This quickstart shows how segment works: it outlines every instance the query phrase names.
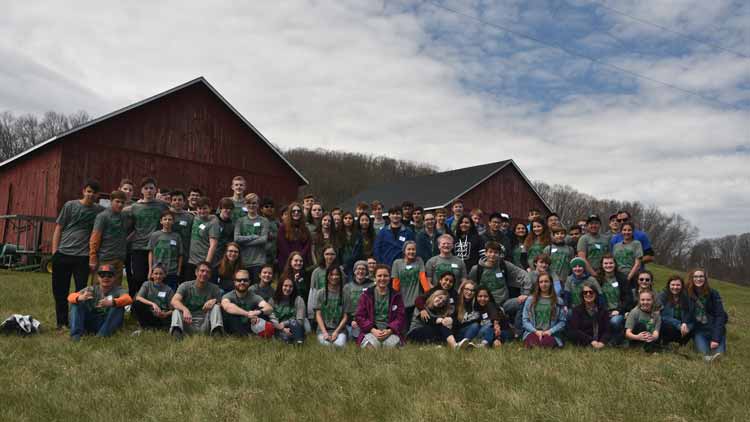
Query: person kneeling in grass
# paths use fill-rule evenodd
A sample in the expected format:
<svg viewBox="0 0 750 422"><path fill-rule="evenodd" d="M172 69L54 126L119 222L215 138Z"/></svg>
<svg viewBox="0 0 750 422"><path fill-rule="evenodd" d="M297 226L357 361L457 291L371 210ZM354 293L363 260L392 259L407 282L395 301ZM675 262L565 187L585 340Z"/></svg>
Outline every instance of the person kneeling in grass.
<svg viewBox="0 0 750 422"><path fill-rule="evenodd" d="M273 312L271 316L271 320L274 325L276 336L281 340L289 344L294 343L300 345L304 342L305 336L305 332L304 323L306 314L306 310L304 300L298 294L296 286L294 282L291 278L287 277L281 279L272 298L270 303L273 307Z"/></svg>
<svg viewBox="0 0 750 422"><path fill-rule="evenodd" d="M384 265L377 265L375 273L375 287L366 289L362 294L359 299L355 318L360 329L360 333L356 342L363 348L397 347L403 344L403 335L406 325L405 309L401 294L390 287L391 280L390 275L390 269Z"/></svg>
<svg viewBox="0 0 750 422"><path fill-rule="evenodd" d="M267 320L274 309L260 296L249 291L250 279L250 272L246 270L240 270L235 273L234 280L234 290L224 295L221 301L224 325L227 333L240 336L246 336L252 333L264 338L272 338L275 330L273 324Z"/></svg>
<svg viewBox="0 0 750 422"><path fill-rule="evenodd" d="M661 325L661 320L660 313L655 308L655 298L654 293L650 290L643 290L639 294L637 307L630 311L627 317L625 325L625 336L631 346L637 347L642 346L646 352L654 352L658 350L658 342Z"/></svg>
<svg viewBox="0 0 750 422"><path fill-rule="evenodd" d="M534 292L525 303L522 315L524 333L523 338L526 348L541 347L550 348L563 346L562 334L566 325L566 314L552 285L552 279L548 272L538 276Z"/></svg>
<svg viewBox="0 0 750 422"><path fill-rule="evenodd" d="M165 283L167 276L165 269L161 264L157 264L150 272L150 280L142 284L137 294L132 307L133 313L142 328L147 329L151 328L167 330L170 327L170 323L173 311L170 306L171 299L173 298L174 292L170 286Z"/></svg>
<svg viewBox="0 0 750 422"><path fill-rule="evenodd" d="M703 269L695 269L688 276L688 295L694 303L695 309L695 321L694 340L697 350L704 355L704 359L709 362L726 352L726 324L728 320L728 316L725 311L718 291L710 287L707 272Z"/></svg>
<svg viewBox="0 0 750 422"><path fill-rule="evenodd" d="M671 342L675 342L682 346L688 343L693 336L692 333L694 326L694 306L687 294L682 277L678 275L672 275L668 280L664 290L657 297L657 302L661 305L660 315L662 319L662 331L660 341L661 345L667 345Z"/></svg>
<svg viewBox="0 0 750 422"><path fill-rule="evenodd" d="M610 332L609 313L607 307L598 303L598 293L592 284L586 281L583 285L582 291L583 303L573 308L571 315L568 318L568 336L574 344L582 346L590 346L596 349L601 349L609 342L611 337Z"/></svg>
<svg viewBox="0 0 750 422"><path fill-rule="evenodd" d="M343 308L342 292L341 281L343 277L343 273L339 266L334 265L327 267L326 274L326 284L325 288L318 291L314 309L318 332L317 337L320 344L325 345L332 345L338 347L344 347L347 341L346 328L348 317Z"/></svg>
<svg viewBox="0 0 750 422"><path fill-rule="evenodd" d="M171 304L174 309L172 316L170 331L177 339L181 339L183 334L196 332L206 334L212 334L217 331L221 333L223 329L223 324L220 303L221 297L221 290L218 285L209 282L211 275L211 267L208 262L203 261L197 264L195 272L196 279L181 284L172 299Z"/></svg>
<svg viewBox="0 0 750 422"><path fill-rule="evenodd" d="M127 291L114 283L114 267L110 265L100 265L97 271L98 284L85 288L78 292L71 293L67 299L71 305L70 316L70 333L72 341L79 341L83 333L94 333L98 336L103 337L110 336L122 326L124 315L124 307L131 304L132 300Z"/></svg>

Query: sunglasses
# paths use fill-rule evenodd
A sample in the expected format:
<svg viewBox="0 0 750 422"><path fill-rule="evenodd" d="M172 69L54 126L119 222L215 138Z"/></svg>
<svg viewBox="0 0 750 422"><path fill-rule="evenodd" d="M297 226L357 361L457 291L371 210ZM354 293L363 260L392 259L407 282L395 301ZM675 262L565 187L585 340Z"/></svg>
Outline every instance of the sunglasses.
<svg viewBox="0 0 750 422"><path fill-rule="evenodd" d="M250 283L250 279L244 278L240 279L235 279L235 282L241 283L245 283L249 284Z"/></svg>
<svg viewBox="0 0 750 422"><path fill-rule="evenodd" d="M639 278L638 281L651 281L651 279L649 278Z"/></svg>
<svg viewBox="0 0 750 422"><path fill-rule="evenodd" d="M290 211L293 213L301 213L302 211L298 209L294 209Z"/></svg>
<svg viewBox="0 0 750 422"><path fill-rule="evenodd" d="M585 296L594 295L594 291L592 290L585 290L581 293Z"/></svg>
<svg viewBox="0 0 750 422"><path fill-rule="evenodd" d="M617 222L622 223L626 222L629 220L627 219L616 219Z"/></svg>
<svg viewBox="0 0 750 422"><path fill-rule="evenodd" d="M114 273L110 272L99 272L98 275L103 278L110 278L114 277Z"/></svg>
<svg viewBox="0 0 750 422"><path fill-rule="evenodd" d="M274 206L269 204L265 204L267 205L263 205L263 208L274 208Z"/></svg>

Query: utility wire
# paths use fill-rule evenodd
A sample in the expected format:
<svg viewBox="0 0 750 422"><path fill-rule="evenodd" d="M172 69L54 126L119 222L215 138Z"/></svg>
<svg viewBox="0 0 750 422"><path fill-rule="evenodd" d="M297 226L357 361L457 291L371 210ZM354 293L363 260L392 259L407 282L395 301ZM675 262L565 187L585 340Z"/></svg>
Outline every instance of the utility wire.
<svg viewBox="0 0 750 422"><path fill-rule="evenodd" d="M666 82L647 76L617 65L611 64L601 60L565 47L563 45L552 42L545 41L532 35L515 30L509 28L483 19L462 11L451 8L432 0L425 0L425 2L435 7L468 19L474 20L483 25L489 26L525 39L557 49L572 56L578 57L631 76L635 78L647 81L673 89L681 92L722 106L727 108L740 109L737 105L725 102L698 92L686 89L670 83Z"/></svg>
<svg viewBox="0 0 750 422"><path fill-rule="evenodd" d="M750 59L750 55L727 48L712 42L699 39L687 33L672 29L663 25L640 18L614 8L602 2L595 0L589 0L593 3L602 8L640 23L646 25L652 26L669 33L679 36L697 43L706 45L735 55L746 59Z"/></svg>

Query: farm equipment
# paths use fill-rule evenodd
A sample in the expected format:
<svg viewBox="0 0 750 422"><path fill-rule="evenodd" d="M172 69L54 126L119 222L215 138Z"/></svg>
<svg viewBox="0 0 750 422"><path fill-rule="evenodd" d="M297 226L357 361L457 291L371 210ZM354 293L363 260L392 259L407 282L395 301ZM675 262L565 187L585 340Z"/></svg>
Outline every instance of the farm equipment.
<svg viewBox="0 0 750 422"><path fill-rule="evenodd" d="M51 217L27 215L0 215L0 224L4 225L3 236L3 243L0 243L0 267L21 271L33 271L38 270L52 272L51 257L48 250L44 250L44 246L48 246L43 242L45 224L55 224L55 219ZM5 242L9 236L13 242Z"/></svg>

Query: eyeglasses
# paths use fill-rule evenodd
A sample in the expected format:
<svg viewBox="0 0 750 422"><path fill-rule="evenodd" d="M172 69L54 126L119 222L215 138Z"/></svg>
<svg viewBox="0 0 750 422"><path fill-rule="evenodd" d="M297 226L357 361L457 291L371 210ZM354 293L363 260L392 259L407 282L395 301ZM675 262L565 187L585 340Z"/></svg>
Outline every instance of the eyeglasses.
<svg viewBox="0 0 750 422"><path fill-rule="evenodd" d="M103 278L112 278L114 277L114 273L108 272L102 272L98 273L98 275Z"/></svg>
<svg viewBox="0 0 750 422"><path fill-rule="evenodd" d="M594 295L594 291L592 290L585 290L581 293L585 296Z"/></svg>
<svg viewBox="0 0 750 422"><path fill-rule="evenodd" d="M638 281L651 281L651 279L649 278L638 278Z"/></svg>
<svg viewBox="0 0 750 422"><path fill-rule="evenodd" d="M291 210L291 213L301 213L302 211L298 209L295 209Z"/></svg>
<svg viewBox="0 0 750 422"><path fill-rule="evenodd" d="M274 206L269 204L265 204L267 205L263 205L263 208L274 208Z"/></svg>
<svg viewBox="0 0 750 422"><path fill-rule="evenodd" d="M243 279L235 279L235 282L241 283L245 283L249 284L250 283L250 279L246 278L241 278Z"/></svg>
<svg viewBox="0 0 750 422"><path fill-rule="evenodd" d="M617 222L622 223L626 222L629 220L627 219L616 219Z"/></svg>

